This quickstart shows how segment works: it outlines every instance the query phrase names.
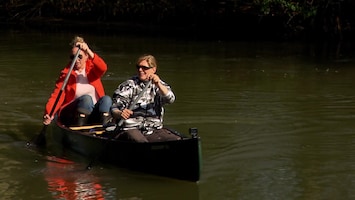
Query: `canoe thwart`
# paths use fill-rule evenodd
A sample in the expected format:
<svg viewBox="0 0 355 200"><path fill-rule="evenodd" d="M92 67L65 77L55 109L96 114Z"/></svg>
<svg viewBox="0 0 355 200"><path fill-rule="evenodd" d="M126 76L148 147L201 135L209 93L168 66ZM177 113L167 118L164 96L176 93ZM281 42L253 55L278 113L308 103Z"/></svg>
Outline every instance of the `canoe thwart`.
<svg viewBox="0 0 355 200"><path fill-rule="evenodd" d="M69 127L69 129L74 130L86 130L96 128L103 128L103 125L90 125L88 126L81 126Z"/></svg>

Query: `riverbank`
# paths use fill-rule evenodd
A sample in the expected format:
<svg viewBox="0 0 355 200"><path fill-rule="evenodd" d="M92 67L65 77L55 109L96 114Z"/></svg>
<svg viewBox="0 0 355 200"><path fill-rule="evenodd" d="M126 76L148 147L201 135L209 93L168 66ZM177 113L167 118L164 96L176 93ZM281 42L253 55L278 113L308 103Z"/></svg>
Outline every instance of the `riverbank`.
<svg viewBox="0 0 355 200"><path fill-rule="evenodd" d="M71 31L75 30L80 33L85 34L87 33L101 35L130 35L158 37L170 37L197 40L222 40L245 41L292 41L311 42L324 43L355 42L352 36L354 31L350 29L342 31L340 36L333 35L328 32L315 31L302 29L290 31L284 28L279 24L274 21L272 22L257 23L255 19L251 18L219 22L206 22L198 24L190 23L176 23L172 22L163 24L133 21L93 21L53 18L33 18L29 20L17 21L8 21L0 18L0 24L3 29L12 29L24 31L35 30L49 32L56 32Z"/></svg>
<svg viewBox="0 0 355 200"><path fill-rule="evenodd" d="M82 33L92 33L100 35L140 35L156 37L168 37L183 38L199 40L235 40L239 41L252 40L285 40L289 39L282 30L269 28L265 26L249 25L244 22L233 22L234 24L211 23L197 24L185 24L171 23L167 24L147 23L142 23L135 21L126 21L122 22L112 21L95 21L73 20L58 19L54 18L50 19L46 18L38 18L25 21L10 21L0 20L0 25L5 29L13 29L25 31L30 30L36 30L48 32L57 32L77 30Z"/></svg>

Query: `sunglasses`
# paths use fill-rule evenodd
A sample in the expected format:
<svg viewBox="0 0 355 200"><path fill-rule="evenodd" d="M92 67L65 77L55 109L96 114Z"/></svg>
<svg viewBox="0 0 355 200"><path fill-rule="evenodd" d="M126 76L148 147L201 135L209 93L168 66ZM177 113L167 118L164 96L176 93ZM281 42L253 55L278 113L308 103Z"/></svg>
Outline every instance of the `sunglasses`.
<svg viewBox="0 0 355 200"><path fill-rule="evenodd" d="M150 67L142 65L136 65L137 70L138 69L142 68L143 70L147 70L153 67Z"/></svg>
<svg viewBox="0 0 355 200"><path fill-rule="evenodd" d="M72 61L74 59L75 55L70 55L69 59L70 58ZM84 58L83 57L83 55L79 54L78 57L80 59Z"/></svg>

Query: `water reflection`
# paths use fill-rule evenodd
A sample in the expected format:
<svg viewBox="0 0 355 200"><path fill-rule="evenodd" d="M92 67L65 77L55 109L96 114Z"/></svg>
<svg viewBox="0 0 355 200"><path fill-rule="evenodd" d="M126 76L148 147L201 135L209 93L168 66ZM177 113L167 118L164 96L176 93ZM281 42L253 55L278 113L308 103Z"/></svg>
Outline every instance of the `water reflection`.
<svg viewBox="0 0 355 200"><path fill-rule="evenodd" d="M72 161L61 158L51 156L47 156L46 169L44 173L45 179L48 183L48 189L55 199L79 200L96 199L108 199L104 197L105 192L100 184L100 179L94 176L91 172L84 169L80 166L77 165ZM81 167L79 170L78 167Z"/></svg>

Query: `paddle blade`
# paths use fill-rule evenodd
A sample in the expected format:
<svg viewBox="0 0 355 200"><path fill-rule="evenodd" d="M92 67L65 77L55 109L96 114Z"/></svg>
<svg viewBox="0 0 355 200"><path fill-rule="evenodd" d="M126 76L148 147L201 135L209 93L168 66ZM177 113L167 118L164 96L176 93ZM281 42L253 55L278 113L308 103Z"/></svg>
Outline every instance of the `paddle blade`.
<svg viewBox="0 0 355 200"><path fill-rule="evenodd" d="M37 146L45 146L46 144L46 140L45 133L46 135L47 126L45 125L42 129L39 135L32 140L32 144L35 144Z"/></svg>

